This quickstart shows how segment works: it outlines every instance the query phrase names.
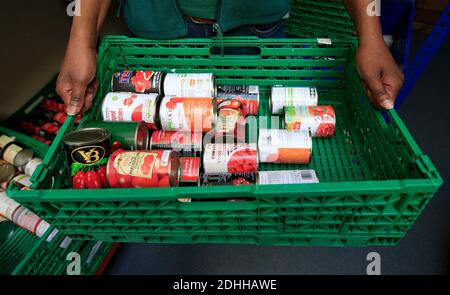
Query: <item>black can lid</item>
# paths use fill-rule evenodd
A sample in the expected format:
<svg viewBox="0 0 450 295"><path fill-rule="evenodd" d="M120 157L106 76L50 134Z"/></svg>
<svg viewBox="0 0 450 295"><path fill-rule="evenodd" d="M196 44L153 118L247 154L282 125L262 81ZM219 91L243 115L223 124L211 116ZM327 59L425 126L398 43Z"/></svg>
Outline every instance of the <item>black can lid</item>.
<svg viewBox="0 0 450 295"><path fill-rule="evenodd" d="M67 134L63 137L63 141L66 145L77 146L89 144L95 144L106 140L110 138L110 131L106 129L102 128L86 128L84 129L80 129Z"/></svg>

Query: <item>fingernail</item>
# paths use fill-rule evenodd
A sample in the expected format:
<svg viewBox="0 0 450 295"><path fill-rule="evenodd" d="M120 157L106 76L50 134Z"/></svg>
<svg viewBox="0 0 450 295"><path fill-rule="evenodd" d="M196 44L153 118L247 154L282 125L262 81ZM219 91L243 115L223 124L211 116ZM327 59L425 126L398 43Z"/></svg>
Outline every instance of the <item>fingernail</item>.
<svg viewBox="0 0 450 295"><path fill-rule="evenodd" d="M381 104L384 109L389 110L394 108L394 105L390 99L385 99Z"/></svg>
<svg viewBox="0 0 450 295"><path fill-rule="evenodd" d="M72 106L69 106L67 110L67 114L73 116L77 115L78 111L76 107Z"/></svg>

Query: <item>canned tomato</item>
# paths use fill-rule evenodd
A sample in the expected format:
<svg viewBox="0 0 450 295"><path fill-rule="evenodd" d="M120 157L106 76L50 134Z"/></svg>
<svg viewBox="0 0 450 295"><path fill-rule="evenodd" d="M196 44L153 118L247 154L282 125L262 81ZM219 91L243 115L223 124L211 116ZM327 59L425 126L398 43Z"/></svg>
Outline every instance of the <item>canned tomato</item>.
<svg viewBox="0 0 450 295"><path fill-rule="evenodd" d="M159 111L159 118L162 129L168 131L179 131L202 132L207 132L213 129L217 120L217 115L216 104L213 98L164 97L162 100Z"/></svg>
<svg viewBox="0 0 450 295"><path fill-rule="evenodd" d="M125 93L115 92L110 92L104 98L102 106L102 115L104 121L123 122L139 122L144 121L150 129L156 129L157 121L157 108L159 101L159 95L154 93L148 94Z"/></svg>
<svg viewBox="0 0 450 295"><path fill-rule="evenodd" d="M157 93L162 94L162 89L164 74L163 72L153 71L145 71L139 70L135 71L127 70L121 70L123 71L118 71L113 74L111 84L112 91L117 92L125 92L148 93Z"/></svg>
<svg viewBox="0 0 450 295"><path fill-rule="evenodd" d="M318 95L316 87L272 87L270 103L270 107L272 114L280 114L283 112L283 108L287 106L316 106L318 102Z"/></svg>
<svg viewBox="0 0 450 295"><path fill-rule="evenodd" d="M256 172L258 169L258 157L256 144L248 144L241 143L237 144L206 144L203 159L203 164L205 174L226 173Z"/></svg>
<svg viewBox="0 0 450 295"><path fill-rule="evenodd" d="M259 158L261 162L284 163L293 163L304 164L309 163L312 152L312 139L308 132L294 132L285 130L271 129L259 129L259 135L258 144Z"/></svg>
<svg viewBox="0 0 450 295"><path fill-rule="evenodd" d="M259 108L259 86L249 86L245 85L241 86L231 85L219 85L217 91L217 104L227 100L237 100L241 102L243 106L246 115L257 115Z"/></svg>
<svg viewBox="0 0 450 295"><path fill-rule="evenodd" d="M15 225L7 219L4 217L0 215L0 246L1 244L1 243L6 241L12 236L15 231Z"/></svg>
<svg viewBox="0 0 450 295"><path fill-rule="evenodd" d="M143 150L147 149L149 142L148 128L145 123L141 122L108 122L91 120L89 121L85 121L82 126L84 128L100 128L109 130L111 134L110 137L110 141L113 147L115 142L119 142L121 147L132 150Z"/></svg>
<svg viewBox="0 0 450 295"><path fill-rule="evenodd" d="M3 148L2 155L3 159L9 163L15 165L16 167L20 167L23 166L30 161L33 157L34 153L31 149L23 147L20 143L14 141L9 143Z"/></svg>
<svg viewBox="0 0 450 295"><path fill-rule="evenodd" d="M313 137L330 137L334 135L336 122L334 110L332 106L305 106L301 107L285 107L285 126L287 130L296 131L303 131L310 132Z"/></svg>
<svg viewBox="0 0 450 295"><path fill-rule="evenodd" d="M202 152L203 142L203 133L195 133L179 131L172 131L156 130L151 133L149 150L160 149L169 149L177 151L181 156L190 157L200 157Z"/></svg>
<svg viewBox="0 0 450 295"><path fill-rule="evenodd" d="M42 163L42 159L38 158L33 158L25 165L24 172L27 175L31 177L38 166Z"/></svg>
<svg viewBox="0 0 450 295"><path fill-rule="evenodd" d="M257 173L248 172L250 173L229 173L207 174L202 174L201 179L200 186L211 186L234 185L252 185L256 184L257 178Z"/></svg>
<svg viewBox="0 0 450 295"><path fill-rule="evenodd" d="M237 100L226 100L218 105L218 116L217 123L213 131L212 142L217 143L245 143L245 136L246 132L245 127L245 111L243 110L243 106L241 102Z"/></svg>
<svg viewBox="0 0 450 295"><path fill-rule="evenodd" d="M314 183L318 183L319 181L314 170L282 170L278 171L259 171L258 184L262 185L279 184L299 184Z"/></svg>
<svg viewBox="0 0 450 295"><path fill-rule="evenodd" d="M79 189L87 187L90 188L102 188L98 186L101 182L101 176L98 172L102 166L106 166L109 157L111 153L110 138L110 131L102 128L83 128L64 135L63 140L65 146L67 158L72 179L72 186Z"/></svg>
<svg viewBox="0 0 450 295"><path fill-rule="evenodd" d="M193 74L187 73L168 73L164 80L164 95L167 96L190 97L216 97L215 75L211 73L197 73Z"/></svg>
<svg viewBox="0 0 450 295"><path fill-rule="evenodd" d="M179 180L179 160L178 153L174 151L166 150L136 151L122 151L114 151L108 162L107 169L107 177L110 187L115 188L141 188L164 187L169 187L178 186Z"/></svg>
<svg viewBox="0 0 450 295"><path fill-rule="evenodd" d="M0 183L7 181L13 176L16 170L14 165L11 164L3 160L0 160Z"/></svg>
<svg viewBox="0 0 450 295"><path fill-rule="evenodd" d="M181 157L180 160L180 183L179 181L180 186L198 186L200 173L201 159L202 158L196 157Z"/></svg>

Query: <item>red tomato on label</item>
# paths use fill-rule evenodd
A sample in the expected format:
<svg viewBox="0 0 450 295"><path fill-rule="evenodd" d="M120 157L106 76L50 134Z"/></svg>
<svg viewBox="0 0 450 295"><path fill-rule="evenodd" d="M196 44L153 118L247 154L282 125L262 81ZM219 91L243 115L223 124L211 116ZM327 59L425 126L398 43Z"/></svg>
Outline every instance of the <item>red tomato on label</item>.
<svg viewBox="0 0 450 295"><path fill-rule="evenodd" d="M85 174L84 172L80 170L72 177L72 187L75 189L84 189L86 186L85 178Z"/></svg>
<svg viewBox="0 0 450 295"><path fill-rule="evenodd" d="M113 151L118 150L123 148L122 143L118 141L116 141L111 144L111 148Z"/></svg>
<svg viewBox="0 0 450 295"><path fill-rule="evenodd" d="M89 189L98 189L102 187L101 184L100 178L97 173L97 172L92 170L87 172L85 177L86 179L86 187Z"/></svg>
<svg viewBox="0 0 450 295"><path fill-rule="evenodd" d="M169 177L167 175L165 176L159 180L158 185L158 187L169 187L170 185Z"/></svg>
<svg viewBox="0 0 450 295"><path fill-rule="evenodd" d="M132 187L139 188L151 188L158 187L158 179L155 174L155 177L150 178L138 177L133 177L132 181L131 183Z"/></svg>
<svg viewBox="0 0 450 295"><path fill-rule="evenodd" d="M97 171L98 176L99 176L102 187L107 188L108 186L108 184L106 174L106 167L104 166L102 166L98 168Z"/></svg>
<svg viewBox="0 0 450 295"><path fill-rule="evenodd" d="M123 188L130 188L131 186L132 176L128 175L119 174L118 176L120 185Z"/></svg>

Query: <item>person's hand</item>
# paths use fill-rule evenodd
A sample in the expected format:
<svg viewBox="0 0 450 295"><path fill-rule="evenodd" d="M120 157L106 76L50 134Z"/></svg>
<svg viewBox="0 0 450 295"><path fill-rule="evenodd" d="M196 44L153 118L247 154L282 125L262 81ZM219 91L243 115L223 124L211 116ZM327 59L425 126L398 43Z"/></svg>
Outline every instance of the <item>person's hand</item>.
<svg viewBox="0 0 450 295"><path fill-rule="evenodd" d="M58 94L63 100L67 108L67 114L72 115L78 114L83 109L88 110L91 106L94 97L98 87L98 82L95 76L96 72L96 64L97 54L95 49L73 42L75 43L69 44L56 84L56 90Z"/></svg>
<svg viewBox="0 0 450 295"><path fill-rule="evenodd" d="M356 59L359 72L363 80L363 84L370 99L374 106L383 109L392 109L397 95L403 83L404 79L403 75L392 56L389 50L382 39L381 40L368 42L361 42L358 50Z"/></svg>

